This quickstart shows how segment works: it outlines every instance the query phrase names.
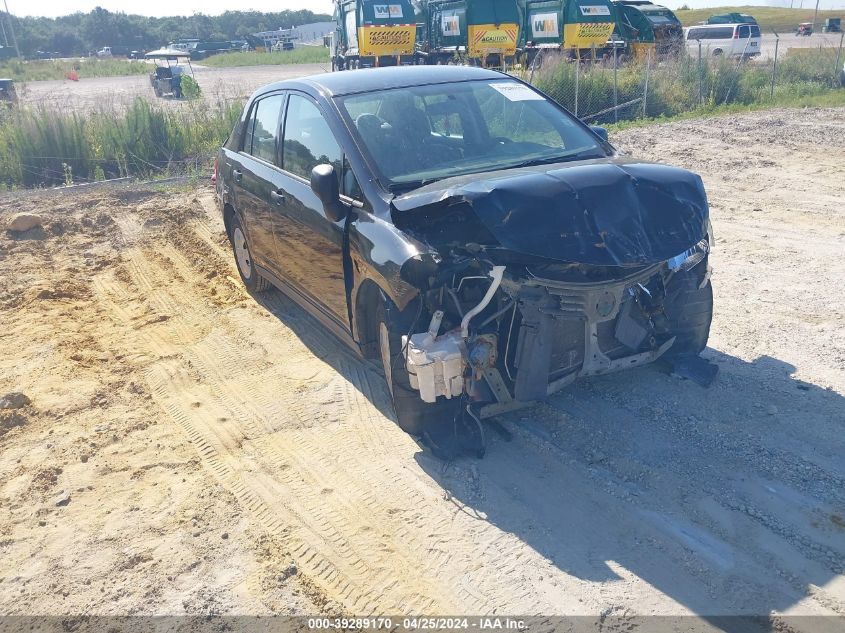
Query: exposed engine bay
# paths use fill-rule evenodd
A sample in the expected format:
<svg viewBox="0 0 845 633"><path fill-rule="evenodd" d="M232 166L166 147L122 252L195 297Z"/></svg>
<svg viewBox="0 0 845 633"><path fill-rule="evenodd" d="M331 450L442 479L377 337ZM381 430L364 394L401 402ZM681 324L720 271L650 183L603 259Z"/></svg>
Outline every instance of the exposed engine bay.
<svg viewBox="0 0 845 633"><path fill-rule="evenodd" d="M676 340L665 307L666 290L676 275L695 275L698 284L709 282L706 260L710 245L704 240L669 261L637 270L617 279L601 281L573 281L568 266L502 266L474 260L449 283L426 294L425 301L432 316L427 329L404 337L405 361L411 384L425 402L435 402L438 397L453 398L465 394L469 401L479 403L478 416L484 418L508 411L530 402L541 400L582 376L604 374L652 362L668 351Z"/></svg>
<svg viewBox="0 0 845 633"><path fill-rule="evenodd" d="M395 224L432 248L406 261L401 277L420 290L419 316L401 344L411 386L425 403L461 398L467 412L477 421L539 401L580 377L610 373L667 358L696 358L706 343L712 312L709 259L711 233L706 200L700 179L691 173L660 165L618 162L473 181L457 179L421 189L393 201Z"/></svg>

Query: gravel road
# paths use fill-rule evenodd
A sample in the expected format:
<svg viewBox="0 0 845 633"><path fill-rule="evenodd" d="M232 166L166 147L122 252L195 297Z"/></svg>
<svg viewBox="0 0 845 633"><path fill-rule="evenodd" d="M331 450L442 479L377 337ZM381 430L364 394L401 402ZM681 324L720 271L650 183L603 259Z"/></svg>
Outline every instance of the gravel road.
<svg viewBox="0 0 845 633"><path fill-rule="evenodd" d="M111 77L84 79L77 82L64 80L29 82L21 91L21 101L32 105L67 108L79 111L86 111L115 104L124 106L139 96L155 100L147 74L125 77ZM228 100L244 100L258 87L272 82L324 72L329 69L328 64L299 64L295 65L259 66L236 68L213 68L195 66L195 77L206 99L213 102L219 99ZM167 104L171 107L189 107L189 103L159 98L158 103Z"/></svg>
<svg viewBox="0 0 845 633"><path fill-rule="evenodd" d="M279 292L253 298L240 287L209 186L168 190L150 186L7 196L0 201L0 225L21 209L42 214L44 227L17 239L0 235L0 392L23 391L32 403L0 414L0 613L91 614L141 613L579 614L629 630L637 615L697 615L706 618L685 628L706 630L713 615L762 615L761 630L838 630L845 616L845 264L845 108L770 111L631 129L612 139L629 153L694 169L703 175L712 205L716 309L707 357L721 368L709 390L649 367L579 382L540 406L501 418L513 441L492 433L486 458L442 463L394 426L381 376L349 354ZM824 620L788 619L797 615L835 616Z"/></svg>

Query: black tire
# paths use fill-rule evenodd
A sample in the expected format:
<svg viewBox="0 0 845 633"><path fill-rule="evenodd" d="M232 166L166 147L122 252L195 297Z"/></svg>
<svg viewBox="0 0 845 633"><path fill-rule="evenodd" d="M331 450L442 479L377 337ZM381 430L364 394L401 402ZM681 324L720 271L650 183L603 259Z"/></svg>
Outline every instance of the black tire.
<svg viewBox="0 0 845 633"><path fill-rule="evenodd" d="M402 352L402 337L414 326L419 330L422 326L412 323L417 311L413 307L407 311L415 314L401 313L391 301L383 297L379 304L376 315L376 336L380 361L391 396L398 425L404 431L420 438L434 422L446 415L451 416L455 412L449 408L450 400L440 399L435 403L427 403L422 400L418 391L411 387Z"/></svg>
<svg viewBox="0 0 845 633"><path fill-rule="evenodd" d="M677 338L665 355L670 358L680 356L697 355L703 351L708 341L713 311L713 296L712 287L709 278L701 289L699 287L705 278L707 267L706 259L689 271L675 273L666 286L664 309L669 325L671 335Z"/></svg>
<svg viewBox="0 0 845 633"><path fill-rule="evenodd" d="M245 237L245 232L237 216L238 215L234 215L231 223L229 237L232 247L236 265L238 272L243 283L247 290L253 293L260 293L268 290L271 286L270 282L260 275L254 265L248 243Z"/></svg>

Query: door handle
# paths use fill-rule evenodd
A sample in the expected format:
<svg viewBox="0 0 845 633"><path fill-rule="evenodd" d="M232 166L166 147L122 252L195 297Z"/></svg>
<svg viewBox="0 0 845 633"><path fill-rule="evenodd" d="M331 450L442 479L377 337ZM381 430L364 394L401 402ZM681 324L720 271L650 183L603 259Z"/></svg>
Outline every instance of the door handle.
<svg viewBox="0 0 845 633"><path fill-rule="evenodd" d="M278 205L283 205L286 199L284 194L279 191L271 191L270 197L273 202Z"/></svg>
<svg viewBox="0 0 845 633"><path fill-rule="evenodd" d="M235 182L241 182L242 176L243 176L243 172L239 170L236 169L232 171L233 179L234 177Z"/></svg>

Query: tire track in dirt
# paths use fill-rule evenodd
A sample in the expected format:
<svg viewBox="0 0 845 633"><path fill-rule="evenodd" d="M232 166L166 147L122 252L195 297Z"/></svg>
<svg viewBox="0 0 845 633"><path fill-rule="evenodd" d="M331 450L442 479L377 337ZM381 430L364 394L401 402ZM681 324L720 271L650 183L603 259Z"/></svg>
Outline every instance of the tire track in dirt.
<svg viewBox="0 0 845 633"><path fill-rule="evenodd" d="M273 323L272 351L278 359L292 357L317 367L315 372L290 371L289 363L267 361L267 348L243 343L258 328L267 326L265 318L257 324L247 308L236 305L230 314L210 305L202 290L186 280L200 278L204 262L192 263L167 243L153 252L141 249L129 253L129 288L116 292L117 279L98 287L120 298L109 301L114 307L127 297L146 292L148 304L177 315L190 312L194 321L212 324L201 337L182 319L175 317L141 329L152 356L162 352L168 365L152 364L147 377L156 399L184 429L216 476L269 528L281 537L305 573L354 612L489 612L499 608L529 609L545 602L529 583L518 590L501 584L501 578L519 578L522 562L537 556L519 538L442 501L442 488L419 471L414 459L419 447L379 410L388 400L379 375L340 347L301 338ZM308 317L298 314L279 293L270 293L262 302L299 332L315 329Z"/></svg>
<svg viewBox="0 0 845 633"><path fill-rule="evenodd" d="M508 418L517 435L510 445L493 437L486 461L445 465L425 454L386 417L388 399L378 372L353 357L278 291L250 298L239 286L213 211L208 221L192 222L152 237L153 248L129 228L137 242L126 274L104 287L124 299L145 291L149 300L122 305L123 316L154 342L140 346L166 357L148 367L157 398L187 429L210 468L287 548L305 574L349 611L371 613L391 611L597 613L642 609L643 598L656 613L757 613L793 609L806 613L843 613L836 536L826 514L837 516L844 476L833 453L838 443L835 426L811 420L806 428L755 416L745 399L763 400L778 389L766 384L747 392L742 381L781 374L785 369L774 363L771 373L715 351L727 371L715 396L729 411L714 409L704 397L641 371L589 382L597 391L588 390ZM740 208L721 224L729 254L763 262L774 245L789 253L779 279L797 285L808 268L821 270L840 242L806 213L777 233L763 223L763 217ZM759 296L779 319L787 310L772 296ZM717 193L713 202L733 212L741 202ZM761 323L747 318L740 323L756 336ZM733 266L729 275L751 277L749 267ZM144 315L170 314L166 321L148 323ZM695 413L688 421L673 419L678 399L678 414ZM721 305L743 306L734 296ZM813 246L806 245L807 235L819 237Z"/></svg>
<svg viewBox="0 0 845 633"><path fill-rule="evenodd" d="M237 470L239 458L234 451L243 444L273 429L256 424L266 420L253 405L256 389L244 390L241 383L256 384L243 372L231 379L224 378L220 365L221 359L232 358L237 351L231 342L213 332L200 341L182 319L170 318L166 325L146 334L153 354L164 352L167 340L174 336L180 347L189 346L189 351L182 355L188 364L177 373L175 367L165 368L155 364L146 374L156 399L186 431L213 472L270 528L278 529L283 523L273 516L278 514L256 490L263 488L270 501L297 498L289 489L277 490L278 482L270 478L257 485L248 481L246 474ZM338 586L349 607L364 612L379 606L354 593L352 587L365 587L374 581L387 591L397 585L393 565L385 565L379 570L367 566L347 544L348 525L340 514L329 517L320 516L321 504L313 502L306 512L294 511L286 522L309 526L316 534L312 539L324 550L328 541L334 547L321 555L315 551L313 542L292 543L292 551L297 554L305 569L331 588ZM176 314L180 308L173 295L162 289L167 287L167 269L152 260L162 256L176 264L177 271L184 272L188 265L182 256L164 248L152 259L145 253L130 253L128 265L133 284L156 307ZM411 591L396 597L392 603L410 611L423 612L435 605L448 604L448 598L437 591L422 591L415 585ZM99 290L111 296L109 302L119 318L133 320L120 305L132 292L117 293L115 280L98 282ZM209 391L193 389L188 375L200 372L201 384L215 387ZM220 421L244 425L243 431L233 433L221 431ZM200 307L193 319L207 319L212 316ZM177 294L182 301L190 302L191 294L185 289ZM416 562L406 561L401 567L411 572ZM211 402L217 415L210 415L205 412ZM347 561L347 570L339 570L338 561ZM335 522L341 523L340 531L333 526Z"/></svg>

